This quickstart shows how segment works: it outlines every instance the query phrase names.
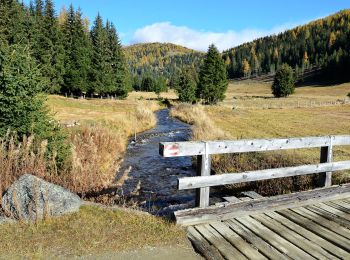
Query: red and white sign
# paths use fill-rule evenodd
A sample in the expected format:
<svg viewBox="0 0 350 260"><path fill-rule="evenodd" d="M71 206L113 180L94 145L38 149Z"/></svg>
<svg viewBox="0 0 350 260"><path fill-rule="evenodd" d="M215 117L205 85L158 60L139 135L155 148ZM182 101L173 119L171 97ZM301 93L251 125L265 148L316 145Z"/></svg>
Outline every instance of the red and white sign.
<svg viewBox="0 0 350 260"><path fill-rule="evenodd" d="M180 152L179 145L177 144L173 144L169 145L166 145L164 148L163 155L164 157L168 157L177 156Z"/></svg>

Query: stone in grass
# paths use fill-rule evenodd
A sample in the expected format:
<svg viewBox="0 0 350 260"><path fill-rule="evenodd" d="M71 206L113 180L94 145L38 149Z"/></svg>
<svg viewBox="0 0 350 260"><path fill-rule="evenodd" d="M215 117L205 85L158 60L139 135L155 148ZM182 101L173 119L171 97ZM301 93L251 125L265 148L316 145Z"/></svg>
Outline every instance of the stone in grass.
<svg viewBox="0 0 350 260"><path fill-rule="evenodd" d="M7 217L1 216L0 217L0 226L1 224L14 223L15 221L16 220Z"/></svg>
<svg viewBox="0 0 350 260"><path fill-rule="evenodd" d="M2 199L2 206L5 213L17 219L26 220L39 220L49 216L58 216L78 211L82 203L79 197L62 187L45 181L35 176L29 174L25 174L19 178L16 182L13 183L5 193Z"/></svg>

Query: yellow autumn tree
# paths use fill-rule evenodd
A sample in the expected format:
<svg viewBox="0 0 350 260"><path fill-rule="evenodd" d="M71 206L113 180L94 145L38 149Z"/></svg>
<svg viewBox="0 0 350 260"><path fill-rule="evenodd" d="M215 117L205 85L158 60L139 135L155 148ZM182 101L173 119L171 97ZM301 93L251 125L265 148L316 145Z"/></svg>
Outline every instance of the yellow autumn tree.
<svg viewBox="0 0 350 260"><path fill-rule="evenodd" d="M243 70L244 77L245 77L249 76L250 72L250 66L249 62L245 59L243 61L242 71Z"/></svg>

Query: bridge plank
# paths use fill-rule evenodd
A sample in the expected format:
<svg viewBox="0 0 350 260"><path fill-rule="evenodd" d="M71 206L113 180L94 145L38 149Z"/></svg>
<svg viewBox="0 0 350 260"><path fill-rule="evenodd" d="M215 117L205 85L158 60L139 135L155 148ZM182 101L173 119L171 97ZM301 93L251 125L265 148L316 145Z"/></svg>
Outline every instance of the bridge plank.
<svg viewBox="0 0 350 260"><path fill-rule="evenodd" d="M249 259L268 259L260 253L248 243L244 240L224 223L217 221L219 222L214 222L210 224L213 228L217 230L220 234L234 246L243 254Z"/></svg>
<svg viewBox="0 0 350 260"><path fill-rule="evenodd" d="M349 215L346 213L335 208L328 205L324 203L319 203L321 204L316 204L312 205L313 207L323 209L321 210L325 210L337 216L345 219L349 221L350 221L350 215Z"/></svg>
<svg viewBox="0 0 350 260"><path fill-rule="evenodd" d="M241 202L241 200L234 196L230 196L228 197L224 197L222 198L228 202L235 203Z"/></svg>
<svg viewBox="0 0 350 260"><path fill-rule="evenodd" d="M186 177L178 179L178 189L180 190L200 188L213 186L217 186L229 184L233 184L272 179L304 175L317 173L330 172L348 169L350 169L350 161L339 161L341 162L323 163L310 165L306 165L291 167L268 169L265 170L249 171L241 173L229 173L217 175L206 176Z"/></svg>
<svg viewBox="0 0 350 260"><path fill-rule="evenodd" d="M262 214L258 215L251 216L255 219L279 235L303 250L307 252L318 259L330 259L334 257L325 250L313 242L305 238L289 228L283 225L271 218L265 215Z"/></svg>
<svg viewBox="0 0 350 260"><path fill-rule="evenodd" d="M249 241L255 247L264 255L270 259L276 260L283 259L291 259L288 256L280 252L271 245L266 242L262 239L254 234L253 232L246 228L246 227L235 220L231 219L224 222L225 223L233 230L237 233L243 238L247 241Z"/></svg>
<svg viewBox="0 0 350 260"><path fill-rule="evenodd" d="M248 216L247 217L236 218L236 220L252 231L255 235L259 236L273 246L285 254L295 259L308 259L313 257L308 254L271 230L254 219Z"/></svg>
<svg viewBox="0 0 350 260"><path fill-rule="evenodd" d="M310 220L306 218L301 216L294 212L290 210L281 210L283 211L278 211L278 213L287 218L309 230L322 237L341 248L348 252L349 250L350 252L350 241L342 236L337 234Z"/></svg>
<svg viewBox="0 0 350 260"><path fill-rule="evenodd" d="M332 213L328 212L328 211L321 208L314 207L312 206L308 206L310 207L306 207L306 208L314 213L324 217L328 219L350 229L350 221L347 220Z"/></svg>
<svg viewBox="0 0 350 260"><path fill-rule="evenodd" d="M350 230L332 221L329 221L328 219L321 216L307 209L303 208L293 208L291 210L302 216L307 218L324 227L346 238L350 238Z"/></svg>
<svg viewBox="0 0 350 260"><path fill-rule="evenodd" d="M333 203L343 208L344 208L344 211L345 209L347 213L350 213L350 204L346 203L341 200L337 200L335 201L331 201L331 203Z"/></svg>
<svg viewBox="0 0 350 260"><path fill-rule="evenodd" d="M325 202L325 204L330 206L334 208L344 212L345 213L350 214L350 209L348 209L348 208L338 204L338 203L333 202L335 201L328 201L330 202Z"/></svg>
<svg viewBox="0 0 350 260"><path fill-rule="evenodd" d="M263 196L254 191L249 191L245 192L241 192L243 193L241 194L251 198L252 199L264 198L263 197Z"/></svg>
<svg viewBox="0 0 350 260"><path fill-rule="evenodd" d="M279 223L291 229L295 232L309 240L320 246L328 252L334 255L335 256L330 259L336 258L336 256L347 259L346 258L350 257L350 254L349 254L344 250L338 247L332 243L325 239L319 236L307 229L275 212L268 212L264 214L271 218L278 223Z"/></svg>
<svg viewBox="0 0 350 260"><path fill-rule="evenodd" d="M159 146L159 153L164 157L173 157L186 156L203 155L205 152L205 143L207 143L209 155L210 154L239 153L246 152L271 151L272 150L298 149L303 148L311 148L329 146L332 142L332 145L350 145L350 135L345 135L341 136L330 136L312 137L292 138L270 139L254 139L232 140L211 141L205 142L162 142Z"/></svg>
<svg viewBox="0 0 350 260"><path fill-rule="evenodd" d="M207 260L224 260L224 259L217 249L213 246L209 244L205 238L193 227L189 227L188 229L188 233L187 235L190 240L197 251L203 255Z"/></svg>
<svg viewBox="0 0 350 260"><path fill-rule="evenodd" d="M211 243L215 246L226 259L248 259L242 254L234 247L221 236L217 231L207 224L203 225L196 226L196 229Z"/></svg>
<svg viewBox="0 0 350 260"><path fill-rule="evenodd" d="M307 191L270 197L265 197L244 202L236 203L228 203L216 206L210 206L206 208L200 208L188 209L175 212L177 223L183 225L191 225L210 222L216 220L223 220L243 216L250 214L256 214L274 210L279 210L292 207L298 207L323 202L330 200L342 199L350 196L350 184L343 185L327 188L316 189L311 191Z"/></svg>

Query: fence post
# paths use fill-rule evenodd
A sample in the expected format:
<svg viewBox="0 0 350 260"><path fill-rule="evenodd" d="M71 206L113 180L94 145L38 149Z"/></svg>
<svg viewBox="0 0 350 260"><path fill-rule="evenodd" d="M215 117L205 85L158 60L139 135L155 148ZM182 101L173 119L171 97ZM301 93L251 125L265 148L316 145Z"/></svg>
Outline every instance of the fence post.
<svg viewBox="0 0 350 260"><path fill-rule="evenodd" d="M328 146L325 146L321 147L320 162L321 163L325 163L334 161L333 160L333 144L332 146L333 140L333 136L330 136L330 140L329 141ZM332 176L332 172L326 172L320 174L320 185L327 187L329 187L332 185L331 180Z"/></svg>
<svg viewBox="0 0 350 260"><path fill-rule="evenodd" d="M205 149L205 153L202 155L198 155L197 158L197 176L208 176L210 175L211 167L211 158L208 149L208 143L204 141ZM200 188L196 190L196 206L199 207L204 208L209 206L209 198L210 188L208 187L203 187L205 188Z"/></svg>

